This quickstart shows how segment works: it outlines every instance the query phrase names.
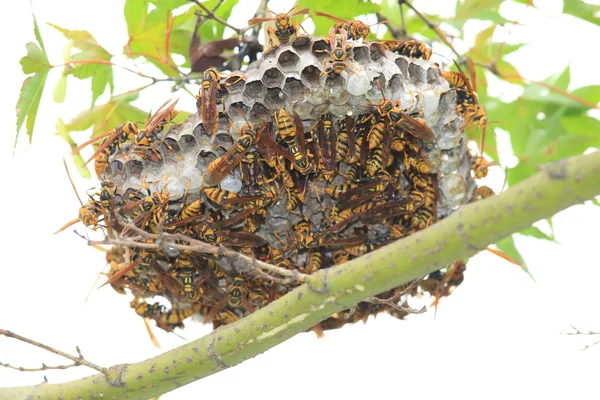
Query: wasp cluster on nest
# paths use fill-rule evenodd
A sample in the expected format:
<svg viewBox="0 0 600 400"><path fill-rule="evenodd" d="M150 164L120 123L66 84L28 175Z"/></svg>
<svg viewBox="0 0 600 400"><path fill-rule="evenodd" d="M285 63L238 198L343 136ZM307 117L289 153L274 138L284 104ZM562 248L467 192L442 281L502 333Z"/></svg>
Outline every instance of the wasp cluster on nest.
<svg viewBox="0 0 600 400"><path fill-rule="evenodd" d="M464 74L445 71L429 61L431 50L417 41L367 42L368 26L355 21L338 22L325 39L298 34L287 13L274 17L276 29L269 29L270 49L244 71L224 75L216 69L206 70L198 98L198 112L181 124L167 127L176 114L175 103L165 104L141 127L130 122L111 131L94 155L96 171L101 180L100 189L80 210L79 220L92 229L100 229L115 244L107 254L109 283L117 292L134 294L131 305L140 316L152 319L166 332L182 326L185 318L197 314L215 327L237 320L279 298L299 284L281 270L307 274L345 262L425 228L478 196L473 178L485 176L487 167L483 159L469 155L463 128L473 122L485 125L485 116ZM463 263L457 262L416 283L381 294L375 303L362 303L351 313L336 315L321 323L315 330L334 329L386 310L398 318L405 317L409 298L427 292L439 300L462 281ZM220 253L202 251L193 245L200 242L222 246L280 269L266 271L259 268L237 267Z"/></svg>

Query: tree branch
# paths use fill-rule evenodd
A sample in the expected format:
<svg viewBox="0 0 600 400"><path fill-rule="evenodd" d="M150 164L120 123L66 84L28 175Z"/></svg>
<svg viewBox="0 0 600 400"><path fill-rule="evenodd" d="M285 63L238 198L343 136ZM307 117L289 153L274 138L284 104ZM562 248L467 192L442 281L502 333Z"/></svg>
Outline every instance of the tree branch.
<svg viewBox="0 0 600 400"><path fill-rule="evenodd" d="M118 379L110 381L100 374L66 383L0 389L0 398L57 398L124 399L147 398L159 395L241 363L308 329L333 314L350 308L361 301L421 277L455 261L475 254L512 233L517 232L572 205L578 204L600 194L600 151L564 160L543 167L539 173L502 193L463 207L445 219L422 231L344 264L319 271L307 278L306 283L266 307L235 323L224 326L197 340L154 358L137 363L111 367L118 375Z"/></svg>

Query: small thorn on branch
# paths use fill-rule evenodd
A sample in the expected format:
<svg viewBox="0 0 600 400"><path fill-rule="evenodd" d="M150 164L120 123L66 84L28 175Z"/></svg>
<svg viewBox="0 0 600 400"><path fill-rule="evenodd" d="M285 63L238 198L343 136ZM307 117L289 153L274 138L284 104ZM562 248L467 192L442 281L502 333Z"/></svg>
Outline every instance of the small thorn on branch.
<svg viewBox="0 0 600 400"><path fill-rule="evenodd" d="M0 366L25 372L29 372L49 370L64 369L82 365L102 373L107 376L111 376L109 369L101 367L85 360L79 348L76 347L78 357L72 355L53 348L51 347L27 338L4 329L0 329L0 334L32 345L52 353L57 354L74 362L72 364L53 366L49 366L43 363L40 368L31 368L19 367L0 362Z"/></svg>

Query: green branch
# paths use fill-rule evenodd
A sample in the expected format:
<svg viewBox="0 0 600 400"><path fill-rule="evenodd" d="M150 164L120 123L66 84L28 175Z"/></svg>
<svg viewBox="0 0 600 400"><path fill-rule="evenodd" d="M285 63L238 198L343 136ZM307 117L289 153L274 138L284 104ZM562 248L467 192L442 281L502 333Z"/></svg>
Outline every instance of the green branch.
<svg viewBox="0 0 600 400"><path fill-rule="evenodd" d="M600 194L600 151L587 155L570 158L544 167L541 172L500 194L464 207L445 219L425 230L342 265L319 271L309 277L306 283L270 305L235 323L219 328L204 337L154 358L138 363L113 366L110 380L101 374L61 384L43 384L35 386L0 389L0 399L54 399L63 398L114 399L145 399L162 394L240 363L263 352L297 334L305 331L332 314L348 308L367 298L423 276L459 259L471 256L508 235L519 231L572 205L580 203Z"/></svg>

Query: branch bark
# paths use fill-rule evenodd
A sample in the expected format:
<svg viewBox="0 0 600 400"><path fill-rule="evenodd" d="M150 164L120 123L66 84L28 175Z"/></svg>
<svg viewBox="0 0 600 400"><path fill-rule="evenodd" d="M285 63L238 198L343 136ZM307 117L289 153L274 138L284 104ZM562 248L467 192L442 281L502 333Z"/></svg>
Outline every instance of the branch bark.
<svg viewBox="0 0 600 400"><path fill-rule="evenodd" d="M471 256L512 233L517 232L572 205L578 204L600 194L600 151L567 159L543 167L540 172L503 193L461 208L450 216L425 230L344 264L315 273L306 279L306 283L270 305L235 323L224 326L197 340L154 358L137 363L111 366L111 380L100 374L62 384L42 384L35 386L7 388L0 389L0 398L23 399L27 398L46 399L66 398L113 399L145 399L162 394L240 363L263 352L297 334L303 332L332 314L349 308L361 301L432 272L458 259Z"/></svg>

